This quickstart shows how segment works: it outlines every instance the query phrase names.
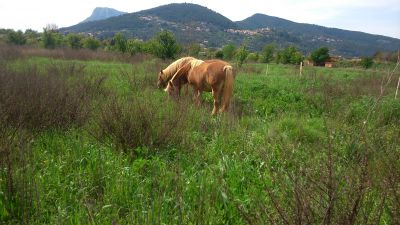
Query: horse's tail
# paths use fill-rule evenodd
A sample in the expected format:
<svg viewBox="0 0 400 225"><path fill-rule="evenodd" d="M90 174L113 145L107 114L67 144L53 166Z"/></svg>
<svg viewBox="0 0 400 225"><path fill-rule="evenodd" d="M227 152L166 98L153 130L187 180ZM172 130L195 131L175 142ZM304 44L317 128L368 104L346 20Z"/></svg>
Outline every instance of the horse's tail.
<svg viewBox="0 0 400 225"><path fill-rule="evenodd" d="M233 92L234 80L235 79L233 70L232 66L228 65L224 66L223 70L225 73L226 74L225 79L223 91L223 102L222 107L220 111L222 112L226 110L229 106L231 97Z"/></svg>

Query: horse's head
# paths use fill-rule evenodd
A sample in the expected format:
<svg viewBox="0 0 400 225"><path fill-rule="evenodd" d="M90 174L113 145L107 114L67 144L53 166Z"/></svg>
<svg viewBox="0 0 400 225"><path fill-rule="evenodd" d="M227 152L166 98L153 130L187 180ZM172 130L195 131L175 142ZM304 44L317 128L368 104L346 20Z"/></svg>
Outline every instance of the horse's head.
<svg viewBox="0 0 400 225"><path fill-rule="evenodd" d="M167 85L167 80L165 80L165 76L163 72L163 70L161 70L158 75L157 87L160 88L165 88Z"/></svg>

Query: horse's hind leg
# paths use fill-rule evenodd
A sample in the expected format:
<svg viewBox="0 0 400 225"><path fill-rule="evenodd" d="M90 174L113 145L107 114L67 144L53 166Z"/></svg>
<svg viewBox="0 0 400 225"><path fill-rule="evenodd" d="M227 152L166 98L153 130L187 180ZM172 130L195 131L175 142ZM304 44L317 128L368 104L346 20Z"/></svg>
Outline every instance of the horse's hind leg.
<svg viewBox="0 0 400 225"><path fill-rule="evenodd" d="M220 90L216 88L212 88L212 93L214 100L214 107L212 113L212 115L214 115L218 113L218 110L220 106L220 102L221 96Z"/></svg>

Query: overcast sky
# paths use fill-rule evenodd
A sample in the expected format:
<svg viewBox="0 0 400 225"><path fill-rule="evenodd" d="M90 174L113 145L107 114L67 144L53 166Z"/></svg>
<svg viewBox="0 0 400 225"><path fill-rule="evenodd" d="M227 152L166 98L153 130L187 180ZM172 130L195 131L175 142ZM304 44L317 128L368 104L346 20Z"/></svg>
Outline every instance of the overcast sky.
<svg viewBox="0 0 400 225"><path fill-rule="evenodd" d="M29 28L40 31L48 24L56 24L59 28L76 24L88 17L95 7L108 7L127 12L134 12L170 3L185 2L199 4L207 7L225 16L234 21L242 20L256 13L261 13L303 23L309 23L350 30L361 31L374 34L379 34L393 37L400 38L400 0L303 0L245 0L241 1L235 0L189 0L185 1L173 0L143 0L139 1L129 0L67 0L63 1L51 0L0 0L0 28L25 29Z"/></svg>

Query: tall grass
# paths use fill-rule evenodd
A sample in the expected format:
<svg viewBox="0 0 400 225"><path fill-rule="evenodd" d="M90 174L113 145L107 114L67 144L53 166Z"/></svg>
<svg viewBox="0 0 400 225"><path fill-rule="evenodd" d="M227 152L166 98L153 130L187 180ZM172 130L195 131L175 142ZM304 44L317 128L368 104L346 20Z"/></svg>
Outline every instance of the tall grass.
<svg viewBox="0 0 400 225"><path fill-rule="evenodd" d="M155 84L159 63L152 61L132 65L41 59L21 60L31 64L9 61L1 68L1 116L0 219L3 223L64 224L307 224L396 224L400 222L399 207L400 159L399 102L393 99L394 85L390 83L385 91L381 93L381 85L387 74L361 70L305 68L302 78L298 76L297 68L270 64L267 76L264 65L256 64L243 67L236 78L234 97L231 110L226 114L216 117L209 116L213 98L205 93L205 103L200 108L194 105L190 95L177 100L169 99ZM371 108L379 97L379 103L370 114ZM368 115L368 123L363 124Z"/></svg>

